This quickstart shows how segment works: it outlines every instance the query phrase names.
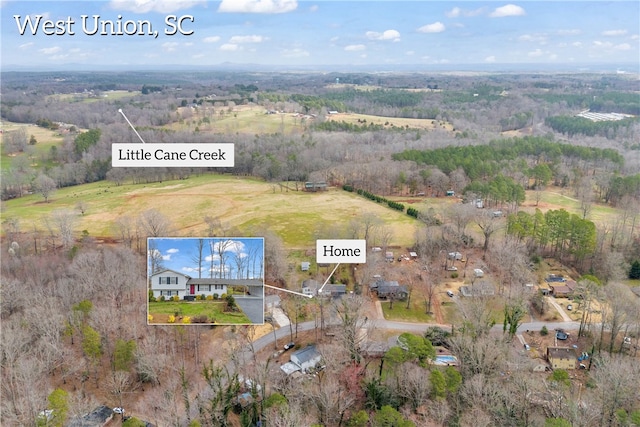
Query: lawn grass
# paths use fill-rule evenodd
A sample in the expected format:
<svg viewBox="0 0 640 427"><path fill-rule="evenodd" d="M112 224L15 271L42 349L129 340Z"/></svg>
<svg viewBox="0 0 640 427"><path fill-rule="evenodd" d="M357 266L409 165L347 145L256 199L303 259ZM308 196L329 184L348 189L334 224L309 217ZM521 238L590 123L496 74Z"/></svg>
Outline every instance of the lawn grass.
<svg viewBox="0 0 640 427"><path fill-rule="evenodd" d="M412 297L408 310L406 301L394 301L392 310L389 300L381 300L381 306L386 320L402 321L407 322L434 323L435 319L433 315L429 315L425 313L425 304L423 299Z"/></svg>
<svg viewBox="0 0 640 427"><path fill-rule="evenodd" d="M197 316L206 315L209 323L226 324L251 324L250 319L242 312L224 312L225 302L219 301L197 301L193 302L183 301L166 301L162 302L148 302L148 313L154 318L150 323L168 323L168 318L170 315L187 316L192 317ZM176 320L176 324L181 323L180 320Z"/></svg>

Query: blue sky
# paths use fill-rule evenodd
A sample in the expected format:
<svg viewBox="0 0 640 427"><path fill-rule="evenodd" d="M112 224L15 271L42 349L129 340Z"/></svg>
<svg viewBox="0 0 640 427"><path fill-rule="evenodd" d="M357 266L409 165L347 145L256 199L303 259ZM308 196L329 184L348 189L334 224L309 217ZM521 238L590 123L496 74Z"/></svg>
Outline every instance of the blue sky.
<svg viewBox="0 0 640 427"><path fill-rule="evenodd" d="M6 66L38 67L77 64L105 65L117 69L144 66L152 67L173 64L189 66L214 66L222 63L297 66L331 65L358 66L381 64L391 68L411 64L455 67L461 64L611 64L636 64L640 64L640 5L638 1L446 1L356 1L228 0L218 1L186 0L39 1L6 1L0 1L2 48L2 63ZM99 21L130 22L129 29L134 29L136 21L148 21L157 35L88 35L83 31L81 15L89 15L87 30L93 29L93 15L99 15ZM165 18L172 15L194 17L183 21L183 29L191 35L165 35ZM46 35L41 32L44 19L67 22L72 19L71 35L67 24L58 29L63 35ZM26 16L43 16L36 36L28 27L21 36L17 24L24 26Z"/></svg>
<svg viewBox="0 0 640 427"><path fill-rule="evenodd" d="M230 238L203 238L204 244L202 273L201 278L207 278L212 276L209 272L213 271L213 277L220 277L220 273L223 264L226 278L262 278L264 251L264 238L258 238L229 237ZM149 252L153 252L162 258L162 266L166 269L170 269L198 279L198 265L196 261L198 252L198 238L149 238L148 243ZM219 249L223 250L225 260L222 264L220 260ZM238 265L241 265L242 275L238 276Z"/></svg>

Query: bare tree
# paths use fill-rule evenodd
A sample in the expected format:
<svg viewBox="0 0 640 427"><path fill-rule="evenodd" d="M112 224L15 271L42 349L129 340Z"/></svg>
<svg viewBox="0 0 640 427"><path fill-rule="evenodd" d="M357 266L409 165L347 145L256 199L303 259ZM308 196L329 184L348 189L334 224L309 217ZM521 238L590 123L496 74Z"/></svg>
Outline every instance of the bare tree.
<svg viewBox="0 0 640 427"><path fill-rule="evenodd" d="M61 240L61 242L64 248L69 248L73 244L74 240L73 234L75 225L77 218L74 212L67 210L57 209L52 212L52 222L58 230Z"/></svg>
<svg viewBox="0 0 640 427"><path fill-rule="evenodd" d="M41 194L46 202L48 203L50 197L54 192L57 186L54 180L46 175L40 174L34 181L34 187L35 191Z"/></svg>
<svg viewBox="0 0 640 427"><path fill-rule="evenodd" d="M198 278L202 278L202 273L204 258L204 248L205 244L204 239L200 238L201 239L197 239L196 248L195 247L196 252L191 258L195 265L198 272Z"/></svg>
<svg viewBox="0 0 640 427"><path fill-rule="evenodd" d="M138 220L140 224L141 228L148 237L156 237L167 236L171 229L171 222L166 216L155 209L149 209L141 214Z"/></svg>

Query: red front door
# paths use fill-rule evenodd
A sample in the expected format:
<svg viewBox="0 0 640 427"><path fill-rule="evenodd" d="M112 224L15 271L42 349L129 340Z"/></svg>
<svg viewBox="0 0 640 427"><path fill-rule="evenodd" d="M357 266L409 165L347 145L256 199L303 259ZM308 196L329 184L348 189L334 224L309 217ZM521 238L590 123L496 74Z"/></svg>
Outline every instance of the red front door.
<svg viewBox="0 0 640 427"><path fill-rule="evenodd" d="M193 295L195 294L195 286L196 285L192 284L190 286L190 294Z"/></svg>

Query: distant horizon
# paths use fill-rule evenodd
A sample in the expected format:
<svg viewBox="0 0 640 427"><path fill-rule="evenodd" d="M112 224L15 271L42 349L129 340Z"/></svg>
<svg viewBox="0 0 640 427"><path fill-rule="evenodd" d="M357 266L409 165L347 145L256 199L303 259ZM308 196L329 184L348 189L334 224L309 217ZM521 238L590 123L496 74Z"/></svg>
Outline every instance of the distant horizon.
<svg viewBox="0 0 640 427"><path fill-rule="evenodd" d="M603 63L587 63L583 64L567 63L544 64L534 63L474 64L475 63L430 65L418 64L409 64L393 66L386 64L352 65L346 64L314 64L297 66L277 64L225 63L206 65L194 65L174 64L138 65L133 64L120 66L116 69L113 65L99 64L77 64L72 63L55 66L40 66L36 67L16 64L0 64L0 73L21 72L37 73L42 72L114 72L169 72L180 71L184 72L233 71L245 72L320 73L326 74L335 73L339 74L356 72L363 73L477 73L497 74L507 73L568 73L635 75L640 75L640 64L628 63L613 64Z"/></svg>

